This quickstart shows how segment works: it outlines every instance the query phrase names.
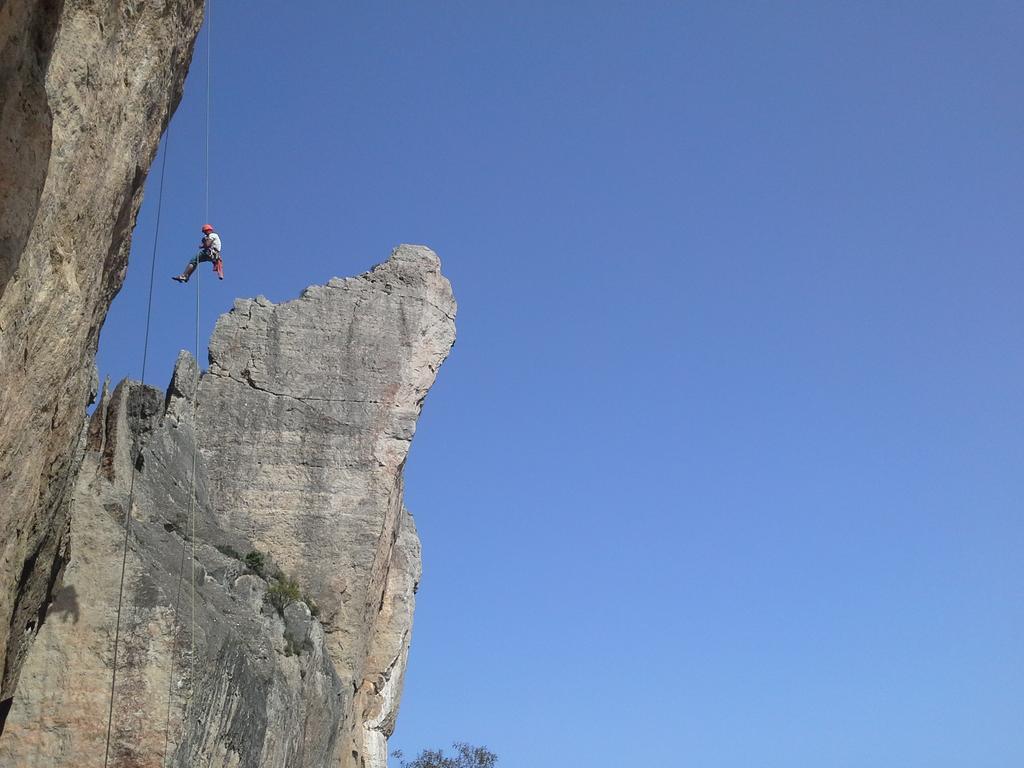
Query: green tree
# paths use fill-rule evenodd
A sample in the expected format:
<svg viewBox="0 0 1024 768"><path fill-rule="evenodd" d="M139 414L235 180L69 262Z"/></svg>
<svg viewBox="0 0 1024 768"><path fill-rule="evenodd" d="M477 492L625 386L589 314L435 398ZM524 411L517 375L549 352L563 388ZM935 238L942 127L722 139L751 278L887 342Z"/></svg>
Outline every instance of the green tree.
<svg viewBox="0 0 1024 768"><path fill-rule="evenodd" d="M463 743L456 743L452 745L454 752L451 756L447 755L441 750L424 750L420 755L410 762L405 760L404 755L401 751L396 751L391 754L400 762L401 768L494 768L497 762L497 756L484 747L478 747Z"/></svg>

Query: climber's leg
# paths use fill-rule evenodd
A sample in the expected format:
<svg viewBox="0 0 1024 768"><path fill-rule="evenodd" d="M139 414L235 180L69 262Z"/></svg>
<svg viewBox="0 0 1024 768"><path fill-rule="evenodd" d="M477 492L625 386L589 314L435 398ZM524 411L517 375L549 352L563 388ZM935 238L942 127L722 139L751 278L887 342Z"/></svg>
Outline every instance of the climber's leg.
<svg viewBox="0 0 1024 768"><path fill-rule="evenodd" d="M200 262L204 262L213 261L213 257L209 248L202 248L193 258L189 263L185 271L180 275L171 278L182 283L188 282L189 277L195 270Z"/></svg>
<svg viewBox="0 0 1024 768"><path fill-rule="evenodd" d="M186 283L196 268L198 256L192 260L186 267L185 271L181 274L173 277L172 279L182 283Z"/></svg>

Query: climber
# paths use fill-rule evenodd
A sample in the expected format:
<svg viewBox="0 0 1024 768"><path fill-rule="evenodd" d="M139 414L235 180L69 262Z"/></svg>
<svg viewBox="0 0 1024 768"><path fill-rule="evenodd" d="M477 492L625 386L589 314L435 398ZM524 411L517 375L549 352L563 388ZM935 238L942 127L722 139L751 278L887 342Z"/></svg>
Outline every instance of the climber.
<svg viewBox="0 0 1024 768"><path fill-rule="evenodd" d="M200 262L211 262L214 270L220 280L224 280L223 266L221 255L221 240L211 224L204 224L202 228L203 235L200 250L187 266L183 273L171 278L182 283L186 283Z"/></svg>

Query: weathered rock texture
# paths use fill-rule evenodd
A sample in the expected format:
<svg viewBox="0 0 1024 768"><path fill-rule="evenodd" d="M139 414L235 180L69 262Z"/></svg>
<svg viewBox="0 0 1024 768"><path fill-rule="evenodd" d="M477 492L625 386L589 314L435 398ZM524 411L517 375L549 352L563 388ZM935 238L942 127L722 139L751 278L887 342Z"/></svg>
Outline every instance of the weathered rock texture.
<svg viewBox="0 0 1024 768"><path fill-rule="evenodd" d="M161 133L178 101L202 15L202 0L2 0L0 8L0 558L0 729L16 683L21 662L39 625L41 612L61 569L67 502L87 402L95 393L94 358L100 326L124 276L131 232L146 176Z"/></svg>
<svg viewBox="0 0 1024 768"><path fill-rule="evenodd" d="M262 298L240 302L219 320L211 342L209 370L198 379L194 359L182 352L167 394L127 381L103 398L92 419L71 513L70 562L45 622L29 655L0 746L0 766L26 768L102 765L124 516L133 472L134 500L115 702L113 750L115 766L309 767L383 768L400 695L420 566L418 537L403 501L402 471L425 395L454 340L455 303L436 256L424 247L402 246L383 264L363 275L310 288L294 301L276 305ZM306 601L291 601L280 614L266 599L277 568L298 582ZM251 549L267 553L267 566L254 575L242 560ZM189 518L192 457L196 456L195 535ZM191 574L196 568L195 619L193 624ZM161 762L167 733L167 762Z"/></svg>

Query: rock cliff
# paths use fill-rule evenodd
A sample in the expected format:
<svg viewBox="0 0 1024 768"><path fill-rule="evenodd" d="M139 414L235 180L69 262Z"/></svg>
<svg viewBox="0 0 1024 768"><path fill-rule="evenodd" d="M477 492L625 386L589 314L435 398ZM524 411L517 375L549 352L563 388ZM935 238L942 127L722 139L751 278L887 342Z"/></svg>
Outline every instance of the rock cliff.
<svg viewBox="0 0 1024 768"><path fill-rule="evenodd" d="M384 263L363 275L309 288L296 300L276 305L262 298L238 302L218 322L210 344L209 369L199 377L193 357L182 352L167 393L127 380L103 395L86 432L86 449L70 509L70 558L45 621L27 657L0 747L0 766L24 768L102 765L124 522L132 479L134 488L112 741L113 766L309 767L383 768L401 690L420 566L418 537L403 500L402 472L423 400L454 341L455 303L436 256L424 247L402 246Z"/></svg>
<svg viewBox="0 0 1024 768"><path fill-rule="evenodd" d="M131 233L145 181L161 133L178 101L202 15L202 0L108 0L5 0L0 6L0 420L0 731L24 656L40 624L41 613L60 572L67 528L66 513L86 404L95 394L94 357L101 323L124 277Z"/></svg>

